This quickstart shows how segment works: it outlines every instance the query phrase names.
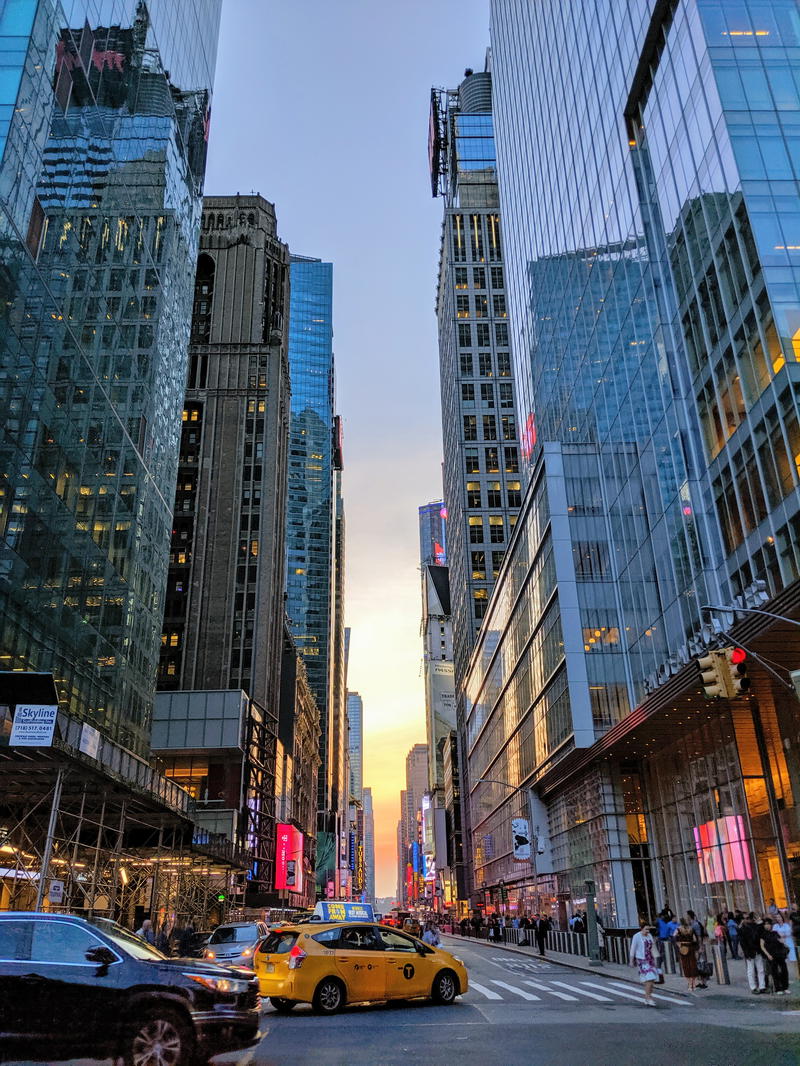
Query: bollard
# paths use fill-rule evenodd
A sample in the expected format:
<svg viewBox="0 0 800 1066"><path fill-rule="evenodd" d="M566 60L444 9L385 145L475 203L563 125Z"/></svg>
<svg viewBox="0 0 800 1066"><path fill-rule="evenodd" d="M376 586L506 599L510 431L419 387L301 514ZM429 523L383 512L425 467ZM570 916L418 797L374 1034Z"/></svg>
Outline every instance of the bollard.
<svg viewBox="0 0 800 1066"><path fill-rule="evenodd" d="M712 944L712 953L716 982L721 985L730 985L730 979L726 954L723 950L722 946L718 944Z"/></svg>

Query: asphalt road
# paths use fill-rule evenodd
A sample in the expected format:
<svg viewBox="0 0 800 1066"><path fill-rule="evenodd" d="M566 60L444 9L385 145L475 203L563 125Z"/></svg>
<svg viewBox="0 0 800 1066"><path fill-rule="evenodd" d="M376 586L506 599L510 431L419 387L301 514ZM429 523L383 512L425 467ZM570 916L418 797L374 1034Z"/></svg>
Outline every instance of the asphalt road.
<svg viewBox="0 0 800 1066"><path fill-rule="evenodd" d="M245 1053L217 1056L214 1066L396 1066L647 1066L800 1066L800 1012L760 999L717 1002L660 991L657 1009L645 1008L638 986L516 954L500 948L451 941L449 945L467 964L472 988L448 1008L425 1003L355 1006L332 1018L319 1018L302 1006L288 1016L278 1016L267 1003L264 1011L261 1043ZM74 1060L69 1066L99 1066L96 1060Z"/></svg>

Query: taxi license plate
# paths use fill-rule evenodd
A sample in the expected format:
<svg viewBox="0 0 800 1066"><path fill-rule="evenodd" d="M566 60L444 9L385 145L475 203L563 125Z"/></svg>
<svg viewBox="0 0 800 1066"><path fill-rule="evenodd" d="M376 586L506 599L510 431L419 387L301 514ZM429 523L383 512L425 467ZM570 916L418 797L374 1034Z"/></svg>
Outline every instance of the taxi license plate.
<svg viewBox="0 0 800 1066"><path fill-rule="evenodd" d="M275 968L273 963L267 963L265 968L267 973L273 973Z"/></svg>

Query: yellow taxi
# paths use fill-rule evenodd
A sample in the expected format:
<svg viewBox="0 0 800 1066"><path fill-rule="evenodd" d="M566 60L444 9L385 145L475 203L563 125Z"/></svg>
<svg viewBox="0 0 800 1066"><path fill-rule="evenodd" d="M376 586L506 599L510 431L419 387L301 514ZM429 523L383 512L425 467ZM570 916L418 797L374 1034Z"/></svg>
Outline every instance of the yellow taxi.
<svg viewBox="0 0 800 1066"><path fill-rule="evenodd" d="M448 952L428 945L396 929L368 922L303 924L274 931L259 945L254 958L254 966L262 995L268 997L276 1010L285 1014L299 1003L311 1003L318 1014L334 1014L349 1003L419 998L429 998L439 1004L449 1004L468 991L467 971L462 961Z"/></svg>

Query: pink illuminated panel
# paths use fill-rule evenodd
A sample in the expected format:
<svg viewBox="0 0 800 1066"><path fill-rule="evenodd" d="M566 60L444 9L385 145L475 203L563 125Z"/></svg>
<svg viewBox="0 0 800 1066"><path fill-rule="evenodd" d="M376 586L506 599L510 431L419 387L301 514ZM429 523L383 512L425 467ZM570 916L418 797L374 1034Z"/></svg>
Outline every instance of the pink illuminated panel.
<svg viewBox="0 0 800 1066"><path fill-rule="evenodd" d="M752 870L748 845L746 840L745 825L743 816L729 816L708 822L693 829L701 882L705 884L736 880L752 880Z"/></svg>

